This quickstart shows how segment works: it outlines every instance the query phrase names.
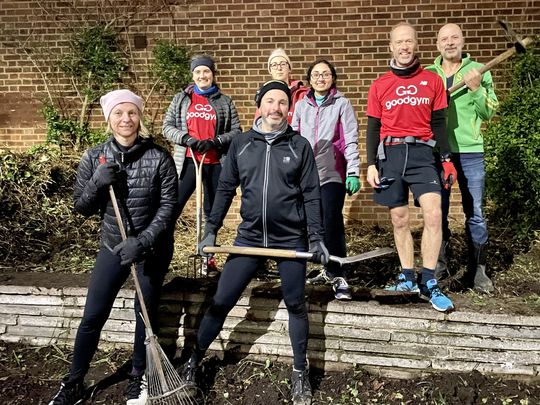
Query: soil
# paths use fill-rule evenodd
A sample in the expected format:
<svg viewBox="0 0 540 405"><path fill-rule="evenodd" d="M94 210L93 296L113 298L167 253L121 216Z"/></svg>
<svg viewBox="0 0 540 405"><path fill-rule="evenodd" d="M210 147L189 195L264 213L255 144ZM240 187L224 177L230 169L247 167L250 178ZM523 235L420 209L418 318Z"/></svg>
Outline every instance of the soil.
<svg viewBox="0 0 540 405"><path fill-rule="evenodd" d="M465 405L469 404L540 405L540 383L538 379L528 382L485 376L477 372L466 374L431 374L412 379L392 379L360 369L351 369L337 373L312 369L310 378L314 394L313 405L383 404L388 405L401 404ZM522 252L511 240L490 229L489 272L496 287L494 294L486 295L473 292L464 281L467 268L466 243L464 234L455 233L449 255L449 275L441 283L459 311L470 311L509 314L540 315L540 284L538 277L538 264L540 260L540 243L533 244L527 252ZM223 360L212 357L204 362L202 381L204 395L198 404L221 405L268 405L289 404L290 376L290 365L279 363ZM0 342L0 404L47 404L57 390L61 379L69 367L72 353L57 347L32 348L19 344ZM79 261L69 262L69 254L63 252L63 261L30 260L16 265L0 262L0 285L29 285L47 287L85 286L93 258L91 252ZM122 394L125 389L128 353L121 350L111 352L98 352L87 376L89 403L102 404L126 404ZM382 303L385 297L382 288L396 276L399 263L396 253L348 266L347 272L353 290L353 299L360 300L378 298ZM349 226L347 238L352 249L348 255L361 253L380 247L393 246L391 232L383 229L360 230ZM177 249L169 278L184 274L190 249ZM192 246L193 235L185 233L186 228L179 227L176 245ZM260 280L278 280L271 263L257 275ZM235 232L220 232L221 244L229 244ZM408 306L427 306L416 299L400 304ZM309 265L312 276L318 272L317 266ZM78 269L77 274L72 271L62 273L61 269ZM218 261L222 266L225 256L218 256ZM414 240L421 240L417 232ZM86 268L79 263L89 263Z"/></svg>
<svg viewBox="0 0 540 405"><path fill-rule="evenodd" d="M357 369L352 369L342 372L324 372L312 369L310 378L314 394L313 405L383 404L387 405L422 404L444 405L501 404L540 405L540 382L527 382L515 380L506 380L482 375L476 371L470 374L435 374L413 379L398 379L386 378ZM242 360L238 363L232 363L212 357L206 360L203 367L202 388L205 394L198 397L198 405L268 405L289 404L290 378L290 366L285 364ZM18 405L45 404L54 396L59 386L59 381L69 366L71 353L55 347L33 348L18 344L0 343L0 396L2 404ZM129 368L127 351L117 350L109 353L98 351L86 380L88 399L86 403L99 404L125 404L123 392L127 384L126 372Z"/></svg>

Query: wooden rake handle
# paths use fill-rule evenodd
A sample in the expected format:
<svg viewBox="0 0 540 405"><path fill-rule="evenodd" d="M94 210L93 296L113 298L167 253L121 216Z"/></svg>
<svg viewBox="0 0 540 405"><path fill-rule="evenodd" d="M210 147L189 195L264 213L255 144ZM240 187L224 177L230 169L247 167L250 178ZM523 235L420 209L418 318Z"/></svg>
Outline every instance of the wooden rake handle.
<svg viewBox="0 0 540 405"><path fill-rule="evenodd" d="M141 306L142 318L146 328L151 336L153 336L153 332L151 326L144 298L140 284L136 273L136 269L135 264L131 263L131 274L133 278L136 290L137 295ZM116 219L120 232L123 241L127 240L127 235L124 227L115 193L112 184L109 187L109 193L115 214ZM99 159L100 164L106 163L105 156L100 156Z"/></svg>

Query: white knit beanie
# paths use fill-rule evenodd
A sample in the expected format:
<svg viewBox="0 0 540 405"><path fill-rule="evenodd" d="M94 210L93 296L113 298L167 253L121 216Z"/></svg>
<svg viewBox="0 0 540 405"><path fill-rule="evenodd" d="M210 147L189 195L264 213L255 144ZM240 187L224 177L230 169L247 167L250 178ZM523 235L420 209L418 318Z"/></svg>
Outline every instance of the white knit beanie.
<svg viewBox="0 0 540 405"><path fill-rule="evenodd" d="M275 57L282 57L286 60L289 65L289 67L292 71L292 67L291 62L288 56L283 48L276 48L271 54L268 59L268 71L271 73L270 65L272 61Z"/></svg>
<svg viewBox="0 0 540 405"><path fill-rule="evenodd" d="M121 103L131 103L137 106L140 112L143 108L143 99L129 90L125 89L115 90L108 93L101 97L100 102L106 122L107 121L112 110L115 106Z"/></svg>

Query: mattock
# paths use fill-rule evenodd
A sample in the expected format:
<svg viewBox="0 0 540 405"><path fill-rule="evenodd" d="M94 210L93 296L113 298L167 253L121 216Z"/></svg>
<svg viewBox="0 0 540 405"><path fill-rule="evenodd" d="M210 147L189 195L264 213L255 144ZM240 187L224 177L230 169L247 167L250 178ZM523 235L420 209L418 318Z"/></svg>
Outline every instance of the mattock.
<svg viewBox="0 0 540 405"><path fill-rule="evenodd" d="M526 47L535 41L532 37L527 37L523 39L515 33L510 26L505 20L498 20L498 22L504 30L506 34L510 39L513 44L513 46L481 67L478 71L482 74L508 59L516 53L522 53L526 52ZM448 88L448 93L451 94L455 91L460 89L465 86L465 81L463 80Z"/></svg>

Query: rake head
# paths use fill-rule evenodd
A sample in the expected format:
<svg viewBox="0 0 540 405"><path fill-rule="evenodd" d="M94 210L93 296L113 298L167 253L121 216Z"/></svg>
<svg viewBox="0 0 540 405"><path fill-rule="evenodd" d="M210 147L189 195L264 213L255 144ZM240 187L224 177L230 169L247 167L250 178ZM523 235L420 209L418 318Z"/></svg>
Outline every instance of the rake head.
<svg viewBox="0 0 540 405"><path fill-rule="evenodd" d="M194 392L193 386L187 384L180 376L167 357L159 344L155 335L150 335L146 340L147 348L146 352L147 358L147 364L146 375L148 387L148 392L147 405L200 405L196 398L198 392Z"/></svg>

